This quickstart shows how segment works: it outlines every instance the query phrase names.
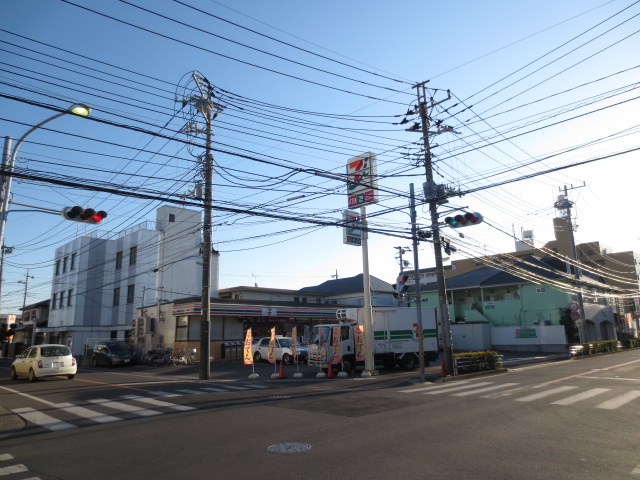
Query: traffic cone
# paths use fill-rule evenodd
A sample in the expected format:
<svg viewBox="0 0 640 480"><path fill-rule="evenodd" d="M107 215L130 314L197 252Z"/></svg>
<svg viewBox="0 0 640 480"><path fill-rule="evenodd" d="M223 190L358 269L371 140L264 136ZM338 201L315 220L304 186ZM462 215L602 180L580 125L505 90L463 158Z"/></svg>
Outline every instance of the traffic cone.
<svg viewBox="0 0 640 480"><path fill-rule="evenodd" d="M284 362L281 361L280 364L279 374L278 378L280 379L284 379L288 377L285 376L284 369Z"/></svg>
<svg viewBox="0 0 640 480"><path fill-rule="evenodd" d="M327 377L329 378L333 378L333 370L332 365L330 362L328 366L328 370Z"/></svg>
<svg viewBox="0 0 640 480"><path fill-rule="evenodd" d="M447 372L444 358L442 361L441 370L441 377L447 377Z"/></svg>

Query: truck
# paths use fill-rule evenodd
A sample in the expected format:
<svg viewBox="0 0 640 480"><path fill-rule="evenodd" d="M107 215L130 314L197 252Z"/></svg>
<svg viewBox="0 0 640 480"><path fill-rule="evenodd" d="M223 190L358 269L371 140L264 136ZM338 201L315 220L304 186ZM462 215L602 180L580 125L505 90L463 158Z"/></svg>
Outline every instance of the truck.
<svg viewBox="0 0 640 480"><path fill-rule="evenodd" d="M364 320L364 308L355 308L337 309L337 323L316 325L312 328L311 341L308 347L308 364L328 371L330 359L332 364L337 364L337 368L348 373L352 372L356 367L365 365L362 353L357 347L364 342L362 334L355 335L359 327L366 328ZM410 307L375 307L371 310L374 336L373 353L374 363L391 369L398 365L404 369L414 369L419 363L419 346L417 334L417 309ZM432 307L422 307L421 314L425 362L437 360L438 352L436 310ZM340 327L340 355L334 357L334 327Z"/></svg>

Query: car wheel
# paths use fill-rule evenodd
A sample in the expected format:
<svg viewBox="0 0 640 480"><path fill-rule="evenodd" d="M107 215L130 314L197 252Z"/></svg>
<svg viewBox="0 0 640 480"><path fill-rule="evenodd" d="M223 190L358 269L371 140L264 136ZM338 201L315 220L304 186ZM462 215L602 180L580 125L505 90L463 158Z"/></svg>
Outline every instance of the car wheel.
<svg viewBox="0 0 640 480"><path fill-rule="evenodd" d="M11 372L11 380L17 380L18 378L17 372L16 371L14 367L12 367Z"/></svg>
<svg viewBox="0 0 640 480"><path fill-rule="evenodd" d="M29 374L29 381L31 382L35 382L37 379L37 377L33 369L30 369Z"/></svg>
<svg viewBox="0 0 640 480"><path fill-rule="evenodd" d="M288 365L290 365L292 362L292 356L288 354L283 354L282 359L281 361Z"/></svg>
<svg viewBox="0 0 640 480"><path fill-rule="evenodd" d="M70 379L70 380L75 378L75 374L70 374L66 376L68 377L66 378Z"/></svg>
<svg viewBox="0 0 640 480"><path fill-rule="evenodd" d="M261 362L262 360L261 354L258 352L257 351L254 355L254 362Z"/></svg>

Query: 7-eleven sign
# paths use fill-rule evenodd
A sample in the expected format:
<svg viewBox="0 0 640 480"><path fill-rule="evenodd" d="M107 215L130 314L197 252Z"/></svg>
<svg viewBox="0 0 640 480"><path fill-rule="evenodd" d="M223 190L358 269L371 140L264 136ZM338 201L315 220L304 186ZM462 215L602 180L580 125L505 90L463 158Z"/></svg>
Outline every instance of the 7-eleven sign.
<svg viewBox="0 0 640 480"><path fill-rule="evenodd" d="M352 158L347 162L348 190L348 207L352 208L378 202L377 181L377 165L375 155L370 152Z"/></svg>

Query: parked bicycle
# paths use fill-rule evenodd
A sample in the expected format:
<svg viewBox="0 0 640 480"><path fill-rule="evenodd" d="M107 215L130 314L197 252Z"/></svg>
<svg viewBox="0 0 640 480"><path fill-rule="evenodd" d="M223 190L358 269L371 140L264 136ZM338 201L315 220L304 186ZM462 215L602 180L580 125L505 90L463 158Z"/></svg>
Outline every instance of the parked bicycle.
<svg viewBox="0 0 640 480"><path fill-rule="evenodd" d="M169 347L166 348L161 346L157 346L155 350L150 350L142 357L142 361L145 365L157 367L167 365L176 365L175 356L173 353L173 349Z"/></svg>
<svg viewBox="0 0 640 480"><path fill-rule="evenodd" d="M175 365L193 365L199 363L199 358L196 348L191 348L186 351L184 350L179 351L177 354L174 354L175 358Z"/></svg>

